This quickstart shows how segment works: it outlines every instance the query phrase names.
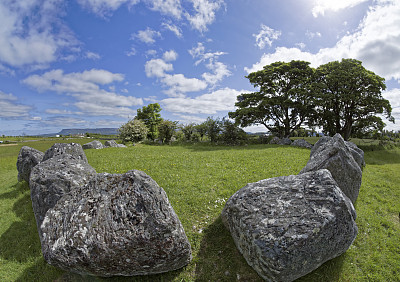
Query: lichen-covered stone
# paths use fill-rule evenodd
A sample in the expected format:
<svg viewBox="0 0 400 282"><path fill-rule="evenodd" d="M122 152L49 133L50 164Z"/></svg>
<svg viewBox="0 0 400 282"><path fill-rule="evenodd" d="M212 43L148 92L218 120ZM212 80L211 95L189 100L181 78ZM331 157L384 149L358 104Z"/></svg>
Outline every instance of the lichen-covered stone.
<svg viewBox="0 0 400 282"><path fill-rule="evenodd" d="M81 145L77 143L68 143L70 144L64 143L55 143L52 147L47 150L44 155L43 160L44 161L54 157L63 155L67 154L73 156L78 159L85 161L87 164L87 158L85 154Z"/></svg>
<svg viewBox="0 0 400 282"><path fill-rule="evenodd" d="M87 143L82 146L84 150L85 149L102 149L104 148L103 144L99 141L98 140L94 140L94 141Z"/></svg>
<svg viewBox="0 0 400 282"><path fill-rule="evenodd" d="M118 145L115 140L107 140L106 142L105 140L104 147L108 148L106 147L118 147Z"/></svg>
<svg viewBox="0 0 400 282"><path fill-rule="evenodd" d="M290 145L292 146L301 147L311 149L313 147L310 143L303 139L297 139Z"/></svg>
<svg viewBox="0 0 400 282"><path fill-rule="evenodd" d="M352 142L348 141L344 141L345 144L347 148L348 148L354 159L360 167L361 169L365 166L364 153L360 148ZM315 144L312 149L310 154L310 158L321 146L326 146L328 142L332 142L333 137L334 138L338 139L341 137L340 134L336 134L334 137L324 136L319 139Z"/></svg>
<svg viewBox="0 0 400 282"><path fill-rule="evenodd" d="M153 274L165 272L180 268L188 264L191 259L191 248L182 226L169 201L165 192L156 182L143 172L133 170L123 174L99 174L86 185L72 191L59 200L55 206L48 211L41 227L43 233L42 252L47 262L53 265L72 272L106 277L116 275L128 276Z"/></svg>
<svg viewBox="0 0 400 282"><path fill-rule="evenodd" d="M24 180L29 183L29 179L31 171L36 165L42 161L44 154L43 152L27 146L23 146L20 150L19 154L18 155L16 166L17 166L18 174L18 181L22 181Z"/></svg>
<svg viewBox="0 0 400 282"><path fill-rule="evenodd" d="M227 202L222 212L222 218L223 222L230 232L238 249L247 261L261 277L268 281L292 281L316 269L325 262L342 254L349 248L357 234L357 227L355 222L356 214L352 203L339 188L328 170L324 169L303 174L272 178L249 184L234 194Z"/></svg>
<svg viewBox="0 0 400 282"><path fill-rule="evenodd" d="M302 169L300 173L304 173L321 169L327 169L331 172L332 176L340 188L354 204L358 196L362 178L362 171L360 165L355 160L351 152L340 134L337 134L333 137L324 137L320 143L317 142L310 154L310 158L306 166Z"/></svg>
<svg viewBox="0 0 400 282"><path fill-rule="evenodd" d="M270 140L269 144L279 144L280 140L281 139L277 137L274 137Z"/></svg>
<svg viewBox="0 0 400 282"><path fill-rule="evenodd" d="M94 169L85 161L69 154L61 154L40 163L33 168L30 177L29 185L31 192L32 205L38 228L39 234L41 237L40 226L48 209L52 208L63 195L78 187L84 186L96 173Z"/></svg>
<svg viewBox="0 0 400 282"><path fill-rule="evenodd" d="M281 145L291 145L292 141L288 138L283 138L279 140L278 144Z"/></svg>

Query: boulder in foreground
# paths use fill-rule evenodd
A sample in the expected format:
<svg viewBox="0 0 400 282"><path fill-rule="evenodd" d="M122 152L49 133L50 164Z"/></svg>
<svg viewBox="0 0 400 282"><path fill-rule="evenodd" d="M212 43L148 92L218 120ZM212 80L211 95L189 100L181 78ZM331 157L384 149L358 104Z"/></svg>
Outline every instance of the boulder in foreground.
<svg viewBox="0 0 400 282"><path fill-rule="evenodd" d="M292 281L316 269L325 262L342 254L350 247L357 234L357 227L355 222L356 214L352 203L339 188L328 170L325 169L302 174L272 178L249 184L234 194L227 202L222 213L222 220L230 232L238 249L247 261L261 277L268 281Z"/></svg>
<svg viewBox="0 0 400 282"><path fill-rule="evenodd" d="M165 192L156 182L143 172L133 170L123 174L98 174L86 185L72 191L60 199L56 205L48 211L41 227L43 235L42 246L43 255L48 263L76 273L107 277L117 275L127 276L155 274L175 270L187 265L191 259L191 250L189 242L178 218L169 202Z"/></svg>

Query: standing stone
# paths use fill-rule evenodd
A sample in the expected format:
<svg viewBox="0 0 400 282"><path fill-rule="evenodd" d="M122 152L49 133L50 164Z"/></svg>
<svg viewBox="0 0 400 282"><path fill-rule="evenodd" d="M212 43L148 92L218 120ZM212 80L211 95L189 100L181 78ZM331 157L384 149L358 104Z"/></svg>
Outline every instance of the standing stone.
<svg viewBox="0 0 400 282"><path fill-rule="evenodd" d="M354 159L354 158L340 134L337 134L333 137L324 137L323 141L315 146L311 152L309 161L299 174L322 169L328 169L340 188L352 202L354 204L358 196L362 178L362 172L360 166Z"/></svg>
<svg viewBox="0 0 400 282"><path fill-rule="evenodd" d="M18 155L16 166L17 166L18 174L18 181L22 181L24 180L29 183L29 179L31 171L36 165L42 161L44 154L44 153L33 148L27 146L23 146L20 150L20 151Z"/></svg>
<svg viewBox="0 0 400 282"><path fill-rule="evenodd" d="M324 169L303 174L272 178L249 184L234 194L227 202L222 212L222 218L223 222L230 232L237 247L248 263L263 278L268 281L292 281L316 269L325 262L342 254L348 249L356 237L358 229L355 222L356 214L352 203L339 188L328 170Z"/></svg>
<svg viewBox="0 0 400 282"><path fill-rule="evenodd" d="M169 202L166 194L162 188L144 172L133 170L123 174L99 174L86 185L72 191L59 200L55 206L48 211L41 227L43 234L42 251L46 261L50 264L72 272L106 277L116 275L126 276L156 274L178 269L188 264L191 259L191 248L183 228L178 218Z"/></svg>
<svg viewBox="0 0 400 282"><path fill-rule="evenodd" d="M310 143L303 139L297 139L290 145L292 146L301 147L311 149L313 147Z"/></svg>
<svg viewBox="0 0 400 282"><path fill-rule="evenodd" d="M68 154L62 154L49 159L39 164L33 168L30 176L29 187L30 185L32 205L37 224L39 235L41 238L40 226L48 209L54 207L58 200L64 195L72 190L85 185L96 173L94 169L85 161Z"/></svg>
<svg viewBox="0 0 400 282"><path fill-rule="evenodd" d="M283 138L279 140L278 144L281 145L291 145L292 141L288 138Z"/></svg>
<svg viewBox="0 0 400 282"><path fill-rule="evenodd" d="M103 144L99 141L98 140L94 140L94 141L87 143L82 146L84 150L85 149L102 149L104 148Z"/></svg>
<svg viewBox="0 0 400 282"><path fill-rule="evenodd" d="M269 144L279 144L280 140L281 139L277 137L273 137L270 142Z"/></svg>
<svg viewBox="0 0 400 282"><path fill-rule="evenodd" d="M361 169L365 166L364 156L364 152L353 143L349 141L344 141L345 144L351 153L356 162L358 163ZM323 136L317 141L311 151L310 156L311 157L317 151L319 147L324 146L334 138L332 137L327 136ZM333 137L339 139L341 137L340 134L337 134Z"/></svg>
<svg viewBox="0 0 400 282"><path fill-rule="evenodd" d="M51 158L67 154L71 155L78 159L82 160L87 163L87 158L85 154L81 145L77 143L68 143L70 144L64 143L55 143L53 146L46 151L44 157L43 156L43 161L45 161Z"/></svg>
<svg viewBox="0 0 400 282"><path fill-rule="evenodd" d="M115 140L108 140L104 143L104 147L118 147L118 145Z"/></svg>

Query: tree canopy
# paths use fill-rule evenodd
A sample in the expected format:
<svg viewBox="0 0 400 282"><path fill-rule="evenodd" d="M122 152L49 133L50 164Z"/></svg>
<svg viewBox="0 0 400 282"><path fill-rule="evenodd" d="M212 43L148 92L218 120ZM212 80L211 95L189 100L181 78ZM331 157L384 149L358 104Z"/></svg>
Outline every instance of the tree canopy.
<svg viewBox="0 0 400 282"><path fill-rule="evenodd" d="M300 127L306 120L313 108L313 97L310 92L310 87L313 77L314 71L309 65L310 63L303 61L292 61L288 63L278 62L264 66L263 70L251 73L247 77L252 85L260 90L252 93L245 93L238 96L236 104L237 110L229 113L229 117L235 119L236 123L243 127L255 124L262 124L271 132L281 137L288 137L292 132Z"/></svg>
<svg viewBox="0 0 400 282"><path fill-rule="evenodd" d="M152 103L154 104L150 104L147 106L143 106L142 109L138 109L137 111L137 115L134 119L142 120L146 125L148 129L148 138L152 140L156 140L158 136L158 126L161 122L163 120L160 113L161 109L160 105L157 103Z"/></svg>
<svg viewBox="0 0 400 282"><path fill-rule="evenodd" d="M311 68L308 62L303 61L277 62L264 66L262 70L251 73L247 76L250 82L258 91L251 93L244 93L238 96L236 104L237 110L229 113L229 117L235 119L235 123L243 127L256 124L264 125L270 132L281 137L288 137L303 125L320 127L325 134L333 135L339 132L346 141L353 135L372 130L382 130L385 125L382 120L377 114L384 114L390 121L394 122L389 101L383 98L381 94L386 87L383 78L364 68L361 62L353 59L344 59L340 62L336 61L322 65L316 69Z"/></svg>
<svg viewBox="0 0 400 282"><path fill-rule="evenodd" d="M385 99L381 96L382 91L386 89L385 80L381 77L363 67L360 61L352 59L343 59L341 62L335 61L322 65L316 69L316 80L313 87L316 99L316 115L312 118L315 125L322 127L325 134L332 135L340 133L346 141L352 136L362 131L366 132L376 129L382 131L385 125L381 118L376 114L384 114L389 120L394 122L394 118L390 115L392 110L389 101Z"/></svg>

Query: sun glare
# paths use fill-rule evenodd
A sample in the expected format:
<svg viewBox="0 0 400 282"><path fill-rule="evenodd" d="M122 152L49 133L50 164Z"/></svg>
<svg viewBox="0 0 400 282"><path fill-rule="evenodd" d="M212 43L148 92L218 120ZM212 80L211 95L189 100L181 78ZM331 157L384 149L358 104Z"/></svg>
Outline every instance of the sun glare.
<svg viewBox="0 0 400 282"><path fill-rule="evenodd" d="M369 0L317 0L314 2L314 6L312 10L314 17L316 17L319 15L324 15L325 11L326 11L330 10L335 12L340 10L353 7L361 3L368 1Z"/></svg>

